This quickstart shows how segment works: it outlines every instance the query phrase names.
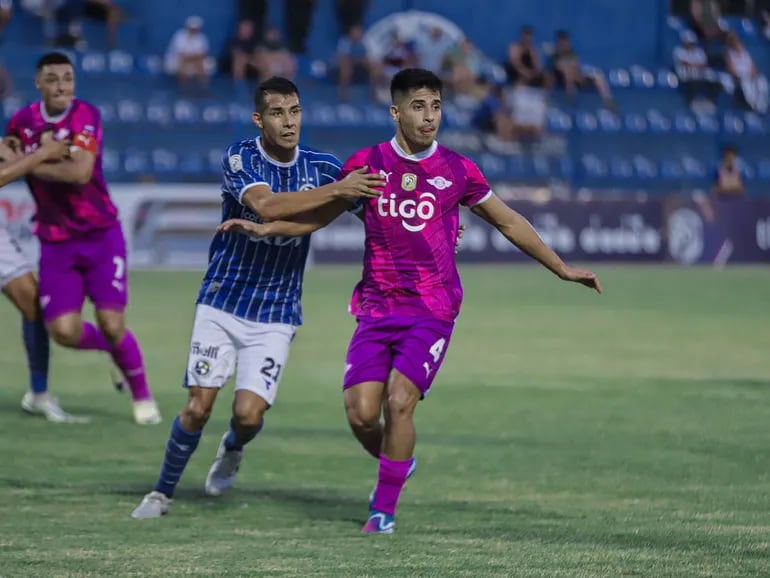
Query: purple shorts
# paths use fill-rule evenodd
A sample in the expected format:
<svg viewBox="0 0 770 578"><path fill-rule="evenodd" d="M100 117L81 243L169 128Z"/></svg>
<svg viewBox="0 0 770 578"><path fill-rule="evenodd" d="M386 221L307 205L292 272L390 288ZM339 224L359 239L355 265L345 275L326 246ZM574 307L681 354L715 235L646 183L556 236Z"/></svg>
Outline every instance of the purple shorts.
<svg viewBox="0 0 770 578"><path fill-rule="evenodd" d="M87 236L60 242L41 242L39 269L39 282L40 300L44 319L47 324L63 314L81 311L86 296L92 301L96 309L123 311L127 303L127 291L126 246L120 224L116 223L112 228L91 233Z"/></svg>
<svg viewBox="0 0 770 578"><path fill-rule="evenodd" d="M424 396L427 393L443 361L454 327L454 322L428 317L395 316L379 318L359 317L357 327L352 337L346 356L346 368L343 387L345 389L364 382L387 382L391 369L396 369L413 382Z"/></svg>

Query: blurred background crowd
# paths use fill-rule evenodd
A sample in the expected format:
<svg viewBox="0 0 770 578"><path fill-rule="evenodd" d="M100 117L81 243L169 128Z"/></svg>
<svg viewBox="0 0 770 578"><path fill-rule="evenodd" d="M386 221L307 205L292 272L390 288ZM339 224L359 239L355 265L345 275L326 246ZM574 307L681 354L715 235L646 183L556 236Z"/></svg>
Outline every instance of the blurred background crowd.
<svg viewBox="0 0 770 578"><path fill-rule="evenodd" d="M300 87L305 111L305 143L342 156L390 135L387 85L394 71L415 65L437 71L446 82L445 129L439 140L475 159L490 179L545 185L568 196L583 191L656 194L709 187L724 195L763 194L770 183L769 95L767 75L770 64L770 0L595 0L583 2L507 0L243 0L162 2L143 0L0 0L0 93L4 118L36 97L33 82L35 60L53 46L67 51L77 64L79 96L100 106L105 124L104 168L111 181L217 181L221 155L228 142L254 133L249 124L253 90L259 80L278 74L294 79Z"/></svg>

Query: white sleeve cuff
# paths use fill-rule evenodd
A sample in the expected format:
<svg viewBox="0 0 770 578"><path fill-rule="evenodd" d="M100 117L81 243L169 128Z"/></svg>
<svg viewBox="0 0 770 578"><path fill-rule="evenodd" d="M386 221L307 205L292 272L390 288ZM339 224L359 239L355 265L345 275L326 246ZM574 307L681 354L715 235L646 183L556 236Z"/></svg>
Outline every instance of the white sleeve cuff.
<svg viewBox="0 0 770 578"><path fill-rule="evenodd" d="M480 200L475 203L468 205L469 208L472 207L476 206L490 199L494 193L491 189L480 199Z"/></svg>
<svg viewBox="0 0 770 578"><path fill-rule="evenodd" d="M255 182L249 183L243 186L239 192L237 199L239 203L243 204L243 197L245 193L248 189L253 187L262 185L266 186L270 189L270 185L267 182L261 181L259 182Z"/></svg>

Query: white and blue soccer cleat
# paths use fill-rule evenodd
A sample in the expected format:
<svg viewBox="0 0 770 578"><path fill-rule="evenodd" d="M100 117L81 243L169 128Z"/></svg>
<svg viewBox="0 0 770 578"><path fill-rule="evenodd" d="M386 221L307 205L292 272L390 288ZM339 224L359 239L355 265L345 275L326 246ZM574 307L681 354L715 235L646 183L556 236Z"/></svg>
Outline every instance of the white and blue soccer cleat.
<svg viewBox="0 0 770 578"><path fill-rule="evenodd" d="M142 501L132 512L131 517L135 519L144 519L159 518L167 514L172 500L162 493L157 491L153 491L144 496Z"/></svg>
<svg viewBox="0 0 770 578"><path fill-rule="evenodd" d="M48 422L57 423L83 424L91 422L88 417L72 415L62 409L59 404L56 398L47 393L37 395L27 391L22 399L21 406L24 411L32 415L38 415L43 416Z"/></svg>
<svg viewBox="0 0 770 578"><path fill-rule="evenodd" d="M362 533L367 534L392 534L395 529L395 525L394 516L383 512L372 511L366 523L362 529Z"/></svg>
<svg viewBox="0 0 770 578"><path fill-rule="evenodd" d="M417 467L417 462L416 457L413 456L410 461L410 465L407 473L406 480L410 479L416 471ZM370 510L372 510L374 503L377 488L376 484L369 496L369 506Z"/></svg>

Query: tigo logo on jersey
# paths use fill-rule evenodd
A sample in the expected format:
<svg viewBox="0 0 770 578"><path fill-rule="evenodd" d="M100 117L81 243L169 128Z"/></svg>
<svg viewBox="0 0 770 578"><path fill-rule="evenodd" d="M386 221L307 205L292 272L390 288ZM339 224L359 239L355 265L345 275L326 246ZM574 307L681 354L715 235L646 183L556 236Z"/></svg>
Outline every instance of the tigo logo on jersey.
<svg viewBox="0 0 770 578"><path fill-rule="evenodd" d="M416 189L417 183L417 178L415 174L407 173L402 176L402 180L401 187L404 191L412 191Z"/></svg>
<svg viewBox="0 0 770 578"><path fill-rule="evenodd" d="M406 199L398 202L394 192L387 196L383 195L377 201L377 205L378 213L384 217L402 217L401 225L409 232L417 232L421 231L426 227L427 223L435 214L435 208L436 196L428 191L420 194L418 199ZM406 221L411 221L417 218L421 221L418 225Z"/></svg>

